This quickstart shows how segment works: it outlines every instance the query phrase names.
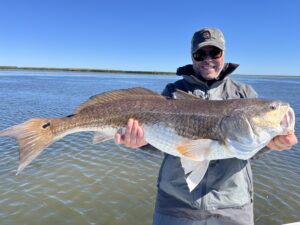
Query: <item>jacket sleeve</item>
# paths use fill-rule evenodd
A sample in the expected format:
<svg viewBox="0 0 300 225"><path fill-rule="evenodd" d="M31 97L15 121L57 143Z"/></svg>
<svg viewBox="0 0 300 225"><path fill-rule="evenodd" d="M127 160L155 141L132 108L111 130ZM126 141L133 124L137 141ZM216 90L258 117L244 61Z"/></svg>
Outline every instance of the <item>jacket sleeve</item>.
<svg viewBox="0 0 300 225"><path fill-rule="evenodd" d="M241 91L242 97L245 98L257 98L258 96L258 95L255 90L254 90L252 86L245 84L242 90Z"/></svg>
<svg viewBox="0 0 300 225"><path fill-rule="evenodd" d="M175 85L171 83L169 83L164 89L162 92L162 95L168 97L172 97L172 93L175 92Z"/></svg>

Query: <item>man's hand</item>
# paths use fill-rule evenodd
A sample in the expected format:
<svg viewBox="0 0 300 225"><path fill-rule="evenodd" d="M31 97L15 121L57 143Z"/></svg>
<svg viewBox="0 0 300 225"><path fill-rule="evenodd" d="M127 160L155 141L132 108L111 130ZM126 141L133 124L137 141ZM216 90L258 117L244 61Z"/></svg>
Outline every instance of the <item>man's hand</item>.
<svg viewBox="0 0 300 225"><path fill-rule="evenodd" d="M273 150L278 150L278 151L291 149L293 145L297 144L298 142L297 138L294 133L290 133L286 135L279 135L275 137L271 140L267 146L269 148Z"/></svg>
<svg viewBox="0 0 300 225"><path fill-rule="evenodd" d="M144 138L144 131L142 126L140 126L138 121L133 119L129 119L127 125L125 132L126 133L122 133L122 131L120 130L116 133L114 139L116 144L124 144L126 147L131 148L138 148L147 144L146 140Z"/></svg>

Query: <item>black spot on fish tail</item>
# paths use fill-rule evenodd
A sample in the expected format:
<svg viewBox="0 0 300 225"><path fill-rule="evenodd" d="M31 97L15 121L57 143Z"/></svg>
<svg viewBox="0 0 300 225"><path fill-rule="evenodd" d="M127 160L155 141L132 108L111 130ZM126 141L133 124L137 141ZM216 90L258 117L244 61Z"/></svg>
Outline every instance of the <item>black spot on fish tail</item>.
<svg viewBox="0 0 300 225"><path fill-rule="evenodd" d="M50 122L47 123L42 126L44 129L48 127L49 125L50 127Z"/></svg>

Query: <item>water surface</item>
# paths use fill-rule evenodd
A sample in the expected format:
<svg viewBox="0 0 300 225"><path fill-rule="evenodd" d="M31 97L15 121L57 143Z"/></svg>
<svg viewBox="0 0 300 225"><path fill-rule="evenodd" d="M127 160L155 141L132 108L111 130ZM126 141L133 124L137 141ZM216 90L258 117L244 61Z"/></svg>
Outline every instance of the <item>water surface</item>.
<svg viewBox="0 0 300 225"><path fill-rule="evenodd" d="M115 224L130 225L151 224L156 192L156 178L162 158L161 152L134 150L114 145L112 141L96 145L91 144L92 133L80 133L70 135L50 146L19 175L15 175L18 164L18 147L13 139L0 138L0 218L1 224L9 225L16 224L104 224ZM140 75L44 71L0 71L0 114L0 130L33 117L61 117L72 113L74 108L91 96L104 91L132 87L145 87L160 92L167 83L172 82L180 78L176 76ZM256 224L264 225L269 224L279 224L300 221L300 161L299 144L291 150L283 152L273 152L262 158L252 162L254 177L255 198L254 202ZM264 77L235 77L235 79L253 85L260 97L281 99L290 102L296 112L296 130L299 134L299 118L300 106L299 102L300 84L300 78Z"/></svg>

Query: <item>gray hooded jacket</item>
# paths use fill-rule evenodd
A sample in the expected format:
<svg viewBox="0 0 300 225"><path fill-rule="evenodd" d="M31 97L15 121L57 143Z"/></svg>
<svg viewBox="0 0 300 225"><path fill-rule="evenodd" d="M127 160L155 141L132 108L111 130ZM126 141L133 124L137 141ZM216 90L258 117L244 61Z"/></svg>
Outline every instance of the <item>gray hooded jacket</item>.
<svg viewBox="0 0 300 225"><path fill-rule="evenodd" d="M206 220L212 217L219 218L223 218L230 224L253 224L253 210L252 206L253 196L253 185L250 161L233 158L229 159L211 161L208 169L201 183L190 193L186 184L184 172L181 166L180 159L171 155L165 154L158 177L158 190L155 211L156 213L174 217L187 218L193 220ZM191 93L204 99L212 100L223 99L250 98L255 98L257 95L251 86L234 81L230 78L230 74L237 68L237 64L227 63L224 67L220 75L218 80L210 81L210 84L197 78L194 74L192 65L181 67L177 70L177 75L183 76L183 79L167 85L162 94L171 97L176 88Z"/></svg>

